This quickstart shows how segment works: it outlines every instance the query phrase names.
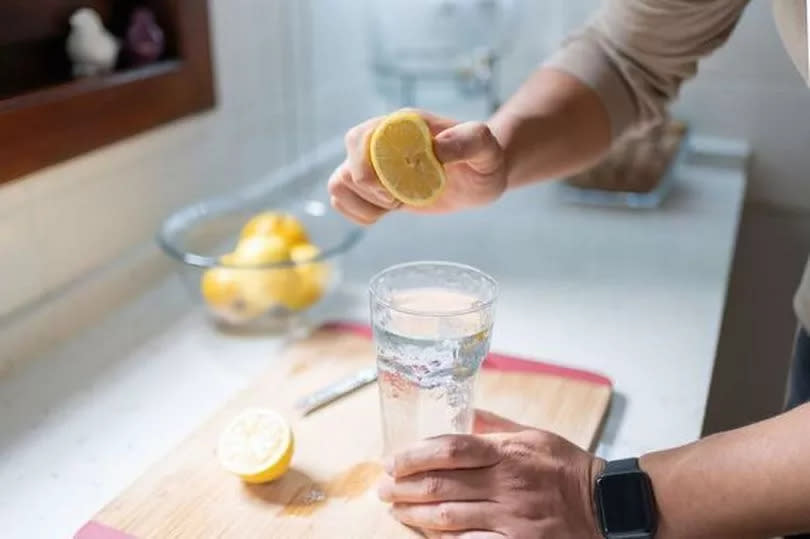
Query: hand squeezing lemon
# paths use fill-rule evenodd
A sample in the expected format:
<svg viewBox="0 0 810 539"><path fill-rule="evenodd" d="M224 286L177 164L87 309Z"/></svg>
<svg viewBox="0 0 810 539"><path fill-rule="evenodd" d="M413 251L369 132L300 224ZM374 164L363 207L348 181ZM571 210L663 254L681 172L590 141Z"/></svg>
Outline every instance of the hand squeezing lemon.
<svg viewBox="0 0 810 539"><path fill-rule="evenodd" d="M403 206L424 213L446 213L481 206L495 201L507 188L509 177L506 155L496 134L496 128L484 122L460 122L424 111L406 109L381 118L372 118L353 127L345 135L347 157L331 174L328 185L332 206L350 220L361 225L371 225L388 213Z"/></svg>

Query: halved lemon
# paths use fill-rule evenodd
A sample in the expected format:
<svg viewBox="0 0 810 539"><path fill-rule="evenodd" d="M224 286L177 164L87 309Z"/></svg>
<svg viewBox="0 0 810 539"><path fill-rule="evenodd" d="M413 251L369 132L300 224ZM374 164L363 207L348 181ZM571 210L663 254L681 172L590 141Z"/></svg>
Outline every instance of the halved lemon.
<svg viewBox="0 0 810 539"><path fill-rule="evenodd" d="M294 449L293 435L290 426L282 416L273 410L258 408L249 408L237 415L220 436L217 453L220 463L224 469L239 476L244 481L250 483L261 483L271 481L283 475L289 467Z"/></svg>
<svg viewBox="0 0 810 539"><path fill-rule="evenodd" d="M375 129L370 139L369 152L372 165L381 183L395 198L406 204L414 206L428 206L436 200L444 189L446 181L443 167L433 152L432 139L428 126L418 114L411 112L397 112L386 117Z"/></svg>

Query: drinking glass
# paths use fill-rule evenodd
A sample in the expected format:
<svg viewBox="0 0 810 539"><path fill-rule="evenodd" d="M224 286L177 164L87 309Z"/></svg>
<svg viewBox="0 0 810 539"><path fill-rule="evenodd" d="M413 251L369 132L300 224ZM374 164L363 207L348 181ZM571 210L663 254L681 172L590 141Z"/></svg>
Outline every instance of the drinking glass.
<svg viewBox="0 0 810 539"><path fill-rule="evenodd" d="M492 277L473 267L449 262L412 262L391 267L372 277L370 285L370 309L376 352L384 453L389 455L418 440L442 434L473 432L475 383L480 367L489 349L497 291L496 282Z"/></svg>

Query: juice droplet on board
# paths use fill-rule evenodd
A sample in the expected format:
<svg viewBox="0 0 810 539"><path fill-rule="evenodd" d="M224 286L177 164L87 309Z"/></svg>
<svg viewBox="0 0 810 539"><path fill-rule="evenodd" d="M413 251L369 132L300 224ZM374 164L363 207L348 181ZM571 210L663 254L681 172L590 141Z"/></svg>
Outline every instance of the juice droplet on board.
<svg viewBox="0 0 810 539"><path fill-rule="evenodd" d="M323 485L315 483L309 484L300 489L284 507L280 513L284 516L304 517L311 515L326 504L329 499L339 499L350 500L361 496L373 486L382 472L382 466L376 462L361 462L340 473Z"/></svg>

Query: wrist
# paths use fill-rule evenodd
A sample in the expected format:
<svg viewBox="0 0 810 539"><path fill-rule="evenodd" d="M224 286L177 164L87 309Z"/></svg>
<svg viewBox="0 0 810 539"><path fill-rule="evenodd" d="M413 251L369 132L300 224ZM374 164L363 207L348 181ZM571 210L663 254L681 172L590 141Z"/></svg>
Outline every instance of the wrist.
<svg viewBox="0 0 810 539"><path fill-rule="evenodd" d="M668 469L671 469L672 463L670 459L670 451L660 451L642 455L639 459L639 466L648 476L651 484L654 496L655 508L658 518L656 538L665 538L670 536L669 528L666 515L662 513L661 506L659 501L665 494L665 474Z"/></svg>
<svg viewBox="0 0 810 539"><path fill-rule="evenodd" d="M595 494L596 490L596 482L599 476L603 471L606 465L606 461L602 458L594 457L591 461L587 476L587 482L585 490L586 498L585 502L588 527L593 533L593 537L601 539L603 536L601 532L597 515Z"/></svg>

